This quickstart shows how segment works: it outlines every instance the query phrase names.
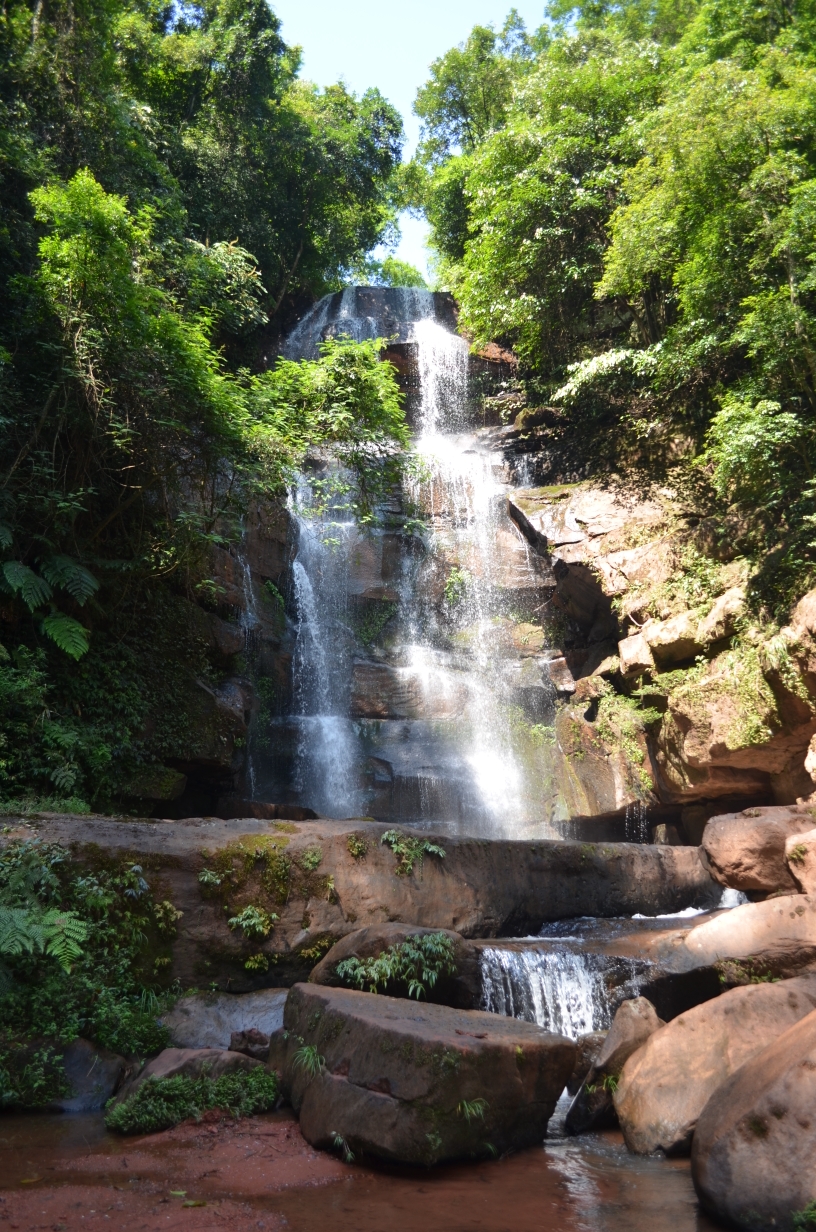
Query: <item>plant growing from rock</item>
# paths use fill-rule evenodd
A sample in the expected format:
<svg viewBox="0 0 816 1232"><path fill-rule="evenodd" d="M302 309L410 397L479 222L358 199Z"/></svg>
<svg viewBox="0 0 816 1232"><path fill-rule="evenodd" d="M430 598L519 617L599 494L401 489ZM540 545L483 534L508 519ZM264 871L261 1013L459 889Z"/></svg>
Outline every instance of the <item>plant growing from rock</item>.
<svg viewBox="0 0 816 1232"><path fill-rule="evenodd" d="M273 922L280 918L274 913L268 913L264 908L253 905L248 905L236 915L228 920L228 926L233 930L240 928L247 939L267 937L273 928Z"/></svg>
<svg viewBox="0 0 816 1232"><path fill-rule="evenodd" d="M457 1114L465 1119L469 1126L473 1120L484 1120L485 1113L489 1105L487 1101L482 1097L478 1097L471 1101L463 1100L457 1105Z"/></svg>
<svg viewBox="0 0 816 1232"><path fill-rule="evenodd" d="M332 1143L335 1149L341 1153L345 1162L352 1163L355 1158L354 1154L351 1150L346 1139L340 1134L336 1132L332 1136Z"/></svg>
<svg viewBox="0 0 816 1232"><path fill-rule="evenodd" d="M446 853L442 847L427 840L392 829L384 833L381 838L381 843L390 847L397 860L397 867L396 872L398 876L408 876L413 872L414 866L418 865L421 871L423 861L426 854L444 858Z"/></svg>
<svg viewBox="0 0 816 1232"><path fill-rule="evenodd" d="M352 833L347 840L347 848L350 854L356 860L364 859L368 851L368 840Z"/></svg>
<svg viewBox="0 0 816 1232"><path fill-rule="evenodd" d="M354 957L342 961L335 969L335 975L346 984L374 994L387 990L392 993L407 986L408 997L426 998L428 990L434 987L440 975L453 975L456 971L453 942L444 932L408 937L404 942L393 945L374 958L361 959Z"/></svg>
<svg viewBox="0 0 816 1232"><path fill-rule="evenodd" d="M296 1051L294 1055L294 1067L303 1070L312 1080L319 1075L325 1063L325 1057L320 1054L316 1045L303 1043Z"/></svg>

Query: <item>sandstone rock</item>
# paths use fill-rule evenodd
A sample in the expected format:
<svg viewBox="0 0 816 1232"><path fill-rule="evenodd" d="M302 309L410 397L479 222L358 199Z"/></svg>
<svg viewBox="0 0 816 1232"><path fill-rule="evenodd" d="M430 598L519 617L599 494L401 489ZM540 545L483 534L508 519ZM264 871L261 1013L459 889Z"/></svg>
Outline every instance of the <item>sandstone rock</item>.
<svg viewBox="0 0 816 1232"><path fill-rule="evenodd" d="M799 889L806 895L816 894L816 829L811 829L802 833L792 835L786 839L785 854L789 870Z"/></svg>
<svg viewBox="0 0 816 1232"><path fill-rule="evenodd" d="M540 1143L556 1102L575 1064L575 1043L525 1022L477 1011L465 1011L360 992L299 984L291 990L285 1011L286 1053L282 1062L282 1084L299 1116L302 1134L313 1146L332 1147L338 1134L355 1153L360 1151L390 1160L427 1165L454 1158L483 1155ZM321 1068L299 1063L304 1047L316 1049Z"/></svg>
<svg viewBox="0 0 816 1232"><path fill-rule="evenodd" d="M623 1002L618 1009L610 1029L567 1115L566 1127L570 1133L578 1134L614 1123L615 1117L612 1091L614 1085L607 1080L617 1078L625 1063L656 1030L665 1025L658 1016L652 1003L646 997L638 997Z"/></svg>
<svg viewBox="0 0 816 1232"><path fill-rule="evenodd" d="M65 1048L62 1060L68 1082L71 1088L71 1095L55 1101L55 1106L66 1112L86 1112L102 1109L118 1087L127 1069L127 1063L124 1058L102 1047L80 1038L73 1041Z"/></svg>
<svg viewBox="0 0 816 1232"><path fill-rule="evenodd" d="M395 854L379 840L390 827L366 820L284 823L248 818L226 821L210 817L163 823L88 816L54 815L37 820L32 827L43 840L69 846L79 867L95 868L100 847L111 860L127 859L145 866L147 881L181 911L168 977L188 986L215 981L235 992L259 990L273 980L278 986L306 978L329 943L365 926L401 922L482 937L537 933L545 921L578 916L658 915L692 906L714 907L721 892L702 864L698 849L617 843L592 844L557 840L498 840L422 834L443 846L445 858L430 856L408 876L398 876ZM231 908L254 904L280 916L267 938L251 945L227 924L226 901ZM203 869L233 867L240 889L228 881L209 888L198 879ZM269 958L269 971L246 969L247 956L260 952ZM264 1024L253 1020L231 1024L218 1043L226 1048L232 1030ZM6 818L12 829L0 838L0 848L15 839L14 818ZM309 868L317 848L322 856L316 872Z"/></svg>
<svg viewBox="0 0 816 1232"><path fill-rule="evenodd" d="M266 1062L268 1058L270 1042L270 1036L254 1028L235 1032L230 1037L229 1051L243 1054L260 1061Z"/></svg>
<svg viewBox="0 0 816 1232"><path fill-rule="evenodd" d="M702 843L714 878L722 884L739 890L773 892L779 890L795 891L796 885L786 860L785 845L788 837L803 830L803 814L783 806L755 808L711 818L705 828Z"/></svg>
<svg viewBox="0 0 816 1232"><path fill-rule="evenodd" d="M661 665L674 663L689 659L700 653L703 647L697 639L698 618L692 611L686 611L663 621L649 621L643 628L642 634L654 657Z"/></svg>
<svg viewBox="0 0 816 1232"><path fill-rule="evenodd" d="M643 634L638 633L621 640L618 645L618 651L621 669L624 676L635 676L654 669L655 664L652 652Z"/></svg>
<svg viewBox="0 0 816 1232"><path fill-rule="evenodd" d="M181 1075L194 1078L205 1074L213 1079L237 1072L247 1072L263 1063L239 1052L210 1048L191 1049L167 1048L144 1066L119 1092L116 1102L120 1103L131 1096L149 1076L163 1079Z"/></svg>
<svg viewBox="0 0 816 1232"><path fill-rule="evenodd" d="M745 592L742 587L736 586L729 589L716 600L709 613L699 622L696 633L696 639L702 647L732 636L745 609Z"/></svg>
<svg viewBox="0 0 816 1232"><path fill-rule="evenodd" d="M692 1177L702 1205L726 1224L751 1232L793 1232L793 1214L804 1209L816 1196L816 1153L814 1149L814 1122L816 1103L816 1012L811 1012L737 1070L710 1098L701 1114L695 1134L692 1157Z"/></svg>
<svg viewBox="0 0 816 1232"><path fill-rule="evenodd" d="M338 963L352 957L363 959L377 957L388 948L402 943L407 938L443 931L454 945L454 960L457 968L455 976L441 976L433 988L427 989L427 1000L469 1010L478 1006L481 995L481 980L478 949L456 932L449 930L438 930L395 923L387 923L358 930L339 940L311 972L308 982L333 987L346 987L335 973Z"/></svg>
<svg viewBox="0 0 816 1232"><path fill-rule="evenodd" d="M804 976L790 980L733 989L688 1011L654 1033L624 1065L613 1100L628 1149L644 1155L660 1149L670 1153L687 1153L699 1117L711 1094L741 1066L816 1007L816 976Z"/></svg>
<svg viewBox="0 0 816 1232"><path fill-rule="evenodd" d="M228 1049L233 1034L255 1029L264 1033L267 1037L282 1026L284 1005L289 989L270 988L243 994L219 993L200 993L181 998L163 1018L162 1023L169 1030L172 1044L177 1048L190 1049Z"/></svg>
<svg viewBox="0 0 816 1232"><path fill-rule="evenodd" d="M580 1036L576 1042L576 1059L573 1071L567 1083L567 1091L574 1096L578 1093L602 1046L607 1033L603 1031L599 1031Z"/></svg>
<svg viewBox="0 0 816 1232"><path fill-rule="evenodd" d="M816 963L816 897L797 894L772 898L760 903L742 905L717 915L693 927L674 951L671 960L676 970L689 970L731 960L756 968L758 962L762 968L755 973L763 975L793 974Z"/></svg>

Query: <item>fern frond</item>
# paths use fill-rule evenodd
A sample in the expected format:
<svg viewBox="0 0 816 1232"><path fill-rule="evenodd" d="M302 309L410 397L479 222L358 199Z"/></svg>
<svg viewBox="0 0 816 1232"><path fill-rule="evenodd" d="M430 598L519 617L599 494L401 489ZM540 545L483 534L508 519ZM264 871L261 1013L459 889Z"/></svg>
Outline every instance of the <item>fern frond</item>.
<svg viewBox="0 0 816 1232"><path fill-rule="evenodd" d="M17 561L7 561L2 566L2 575L8 589L14 594L19 593L31 612L45 603L52 597L52 589L46 580L29 567Z"/></svg>
<svg viewBox="0 0 816 1232"><path fill-rule="evenodd" d="M42 929L39 916L28 908L0 906L0 954L12 957L26 953L43 952L46 944L46 937Z"/></svg>
<svg viewBox="0 0 816 1232"><path fill-rule="evenodd" d="M51 585L64 589L82 606L99 588L99 583L89 570L78 562L67 556L58 555L47 559L40 566L42 574Z"/></svg>
<svg viewBox="0 0 816 1232"><path fill-rule="evenodd" d="M89 650L88 630L72 617L59 613L47 616L43 621L43 630L56 644L63 651L75 660L79 659Z"/></svg>
<svg viewBox="0 0 816 1232"><path fill-rule="evenodd" d="M57 909L51 909L43 915L41 922L42 931L46 939L45 953L55 958L67 973L71 966L82 954L82 945L87 941L89 930L88 924L73 912L64 912Z"/></svg>
<svg viewBox="0 0 816 1232"><path fill-rule="evenodd" d="M6 548L11 546L13 542L13 536L11 528L6 523L0 522L0 547Z"/></svg>

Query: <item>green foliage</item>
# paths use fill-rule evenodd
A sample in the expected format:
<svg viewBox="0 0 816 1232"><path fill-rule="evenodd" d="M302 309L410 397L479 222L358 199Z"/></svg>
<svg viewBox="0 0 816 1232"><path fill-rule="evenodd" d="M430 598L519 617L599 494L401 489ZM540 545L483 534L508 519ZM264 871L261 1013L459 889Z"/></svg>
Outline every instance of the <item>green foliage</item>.
<svg viewBox="0 0 816 1232"><path fill-rule="evenodd" d="M408 263L392 255L385 258L381 261L373 260L366 262L361 272L368 283L375 286L394 287L415 287L427 289L427 283L420 270Z"/></svg>
<svg viewBox="0 0 816 1232"><path fill-rule="evenodd" d="M240 928L247 939L267 937L273 927L273 922L279 918L275 913L268 913L264 908L253 905L247 905L236 915L228 920L228 926L233 930Z"/></svg>
<svg viewBox="0 0 816 1232"><path fill-rule="evenodd" d="M180 913L167 901L155 902L139 865L102 865L92 872L73 865L65 848L35 840L10 844L0 854L0 924L5 978L0 989L0 1048L18 1060L5 1063L14 1100L26 1104L35 1073L43 1072L36 1081L48 1086L54 1066L29 1058L30 1041L42 1039L65 1044L81 1035L122 1054L143 1056L165 1047L167 1034L155 1021L166 992L156 981L156 963L166 951ZM35 1067L26 1078L26 1065Z"/></svg>
<svg viewBox="0 0 816 1232"><path fill-rule="evenodd" d="M355 1157L346 1140L339 1132L332 1135L332 1146L341 1153L343 1158L346 1163L352 1163Z"/></svg>
<svg viewBox="0 0 816 1232"><path fill-rule="evenodd" d="M401 122L376 90L357 97L340 84L322 91L298 79L299 56L281 40L278 20L265 0L161 10L126 0L90 0L81 13L13 0L4 10L0 72L0 294L4 308L0 328L0 626L10 659L0 652L0 797L78 798L104 804L122 799L137 770L182 752L192 729L189 681L208 679L213 667L185 649L194 640L195 616L163 634L158 612L193 596L214 607L221 602L209 555L238 538L248 502L279 493L311 445L348 443L343 462L366 475L358 501L365 510L396 473L405 430L392 369L377 365L376 348L338 347L317 363L269 373L263 329L271 323L278 334L313 296L338 288L378 242L392 240L396 203L390 179L400 157ZM187 659L184 689L154 670L162 657L169 677L176 658ZM146 610L156 616L161 636L145 627Z"/></svg>
<svg viewBox="0 0 816 1232"><path fill-rule="evenodd" d="M808 852L808 848L806 844L800 844L795 845L787 854L787 859L792 863L799 865L803 865Z"/></svg>
<svg viewBox="0 0 816 1232"><path fill-rule="evenodd" d="M450 571L446 580L444 590L444 598L446 603L451 609L460 605L466 597L471 581L470 575L467 571L454 566Z"/></svg>
<svg viewBox="0 0 816 1232"><path fill-rule="evenodd" d="M147 1077L131 1096L116 1104L106 1113L107 1128L123 1134L146 1134L166 1129L190 1118L200 1119L204 1112L213 1109L222 1110L237 1118L271 1110L274 1106L278 1096L277 1078L259 1065L247 1071L239 1071L212 1079L205 1073L197 1077L178 1075L168 1078Z"/></svg>
<svg viewBox="0 0 816 1232"><path fill-rule="evenodd" d="M325 1063L325 1058L320 1054L316 1045L303 1044L295 1051L293 1063L296 1068L304 1071L312 1080L319 1075Z"/></svg>
<svg viewBox="0 0 816 1232"><path fill-rule="evenodd" d="M43 1046L18 1040L0 1041L0 1109L30 1109L44 1107L61 1097L71 1094L60 1054L51 1045Z"/></svg>
<svg viewBox="0 0 816 1232"><path fill-rule="evenodd" d="M352 834L347 838L347 848L352 857L356 860L364 859L368 851L368 842L365 838Z"/></svg>
<svg viewBox="0 0 816 1232"><path fill-rule="evenodd" d="M354 621L355 633L364 646L370 646L380 635L391 620L397 614L398 605L392 601L382 600L370 600L362 608Z"/></svg>
<svg viewBox="0 0 816 1232"><path fill-rule="evenodd" d="M313 872L318 868L322 861L323 857L323 851L319 846L315 845L304 850L299 857L299 862L302 868L307 872Z"/></svg>
<svg viewBox="0 0 816 1232"><path fill-rule="evenodd" d="M383 834L380 841L390 847L397 860L396 872L398 876L407 876L412 874L415 864L421 870L425 854L445 858L445 852L442 847L423 838L419 838L396 830L389 830Z"/></svg>
<svg viewBox="0 0 816 1232"><path fill-rule="evenodd" d="M449 937L440 932L410 937L403 942L389 947L375 958L359 959L355 957L344 960L336 966L335 973L345 984L374 993L387 990L391 995L402 995L402 989L407 988L409 998L415 996L418 1000L434 987L440 975L453 975L456 971L453 944Z"/></svg>
<svg viewBox="0 0 816 1232"><path fill-rule="evenodd" d="M465 1118L468 1125L473 1121L478 1120L483 1120L486 1111L489 1106L488 1101L481 1097L478 1097L470 1101L463 1100L457 1106L457 1114Z"/></svg>
<svg viewBox="0 0 816 1232"><path fill-rule="evenodd" d="M793 1214L793 1225L794 1232L808 1232L816 1226L816 1200L812 1200L803 1210Z"/></svg>
<svg viewBox="0 0 816 1232"><path fill-rule="evenodd" d="M754 403L728 397L719 413L713 418L707 437L708 449L700 460L713 466L712 482L717 494L724 498L773 505L783 499L789 483L789 470L786 465L807 442L805 425L799 416L791 412L782 412L779 403L765 400Z"/></svg>

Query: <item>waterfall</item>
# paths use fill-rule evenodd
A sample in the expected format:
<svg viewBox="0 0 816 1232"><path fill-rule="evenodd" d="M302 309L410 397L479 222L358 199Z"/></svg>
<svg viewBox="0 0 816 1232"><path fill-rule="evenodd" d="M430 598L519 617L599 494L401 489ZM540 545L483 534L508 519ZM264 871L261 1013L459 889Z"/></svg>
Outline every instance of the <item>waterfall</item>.
<svg viewBox="0 0 816 1232"><path fill-rule="evenodd" d="M639 995L638 975L645 964L581 950L507 949L487 946L479 956L482 981L482 1009L536 1023L543 1028L575 1039L588 1032L609 1029L616 1006L621 1000ZM610 994L610 975L614 975L614 998Z"/></svg>
<svg viewBox="0 0 816 1232"><path fill-rule="evenodd" d="M347 590L348 544L357 532L352 521L310 519L302 510L309 507L311 494L304 479L289 507L298 525L298 547L292 570L297 626L293 658L294 714L296 733L293 786L299 797L323 815L342 817L358 815L363 811L360 789L360 753L353 725L348 716L350 680L350 634L347 621Z"/></svg>
<svg viewBox="0 0 816 1232"><path fill-rule="evenodd" d="M467 343L456 333L454 301L422 290L356 287L323 298L287 339L285 353L292 358L314 356L322 339L345 334L355 339L386 336L416 378L414 460L399 494L386 504L380 526L362 532L340 508L315 513L311 479L303 478L289 505L297 530L297 549L291 575L290 608L295 631L292 661L293 706L273 738L279 784L290 800L330 816L371 815L378 819L488 837L561 837L565 816L552 789L554 692L549 677L544 631L536 614L552 576L507 515L506 499L514 477L504 458L472 424L471 362ZM319 473L318 485L331 477L330 468Z"/></svg>

